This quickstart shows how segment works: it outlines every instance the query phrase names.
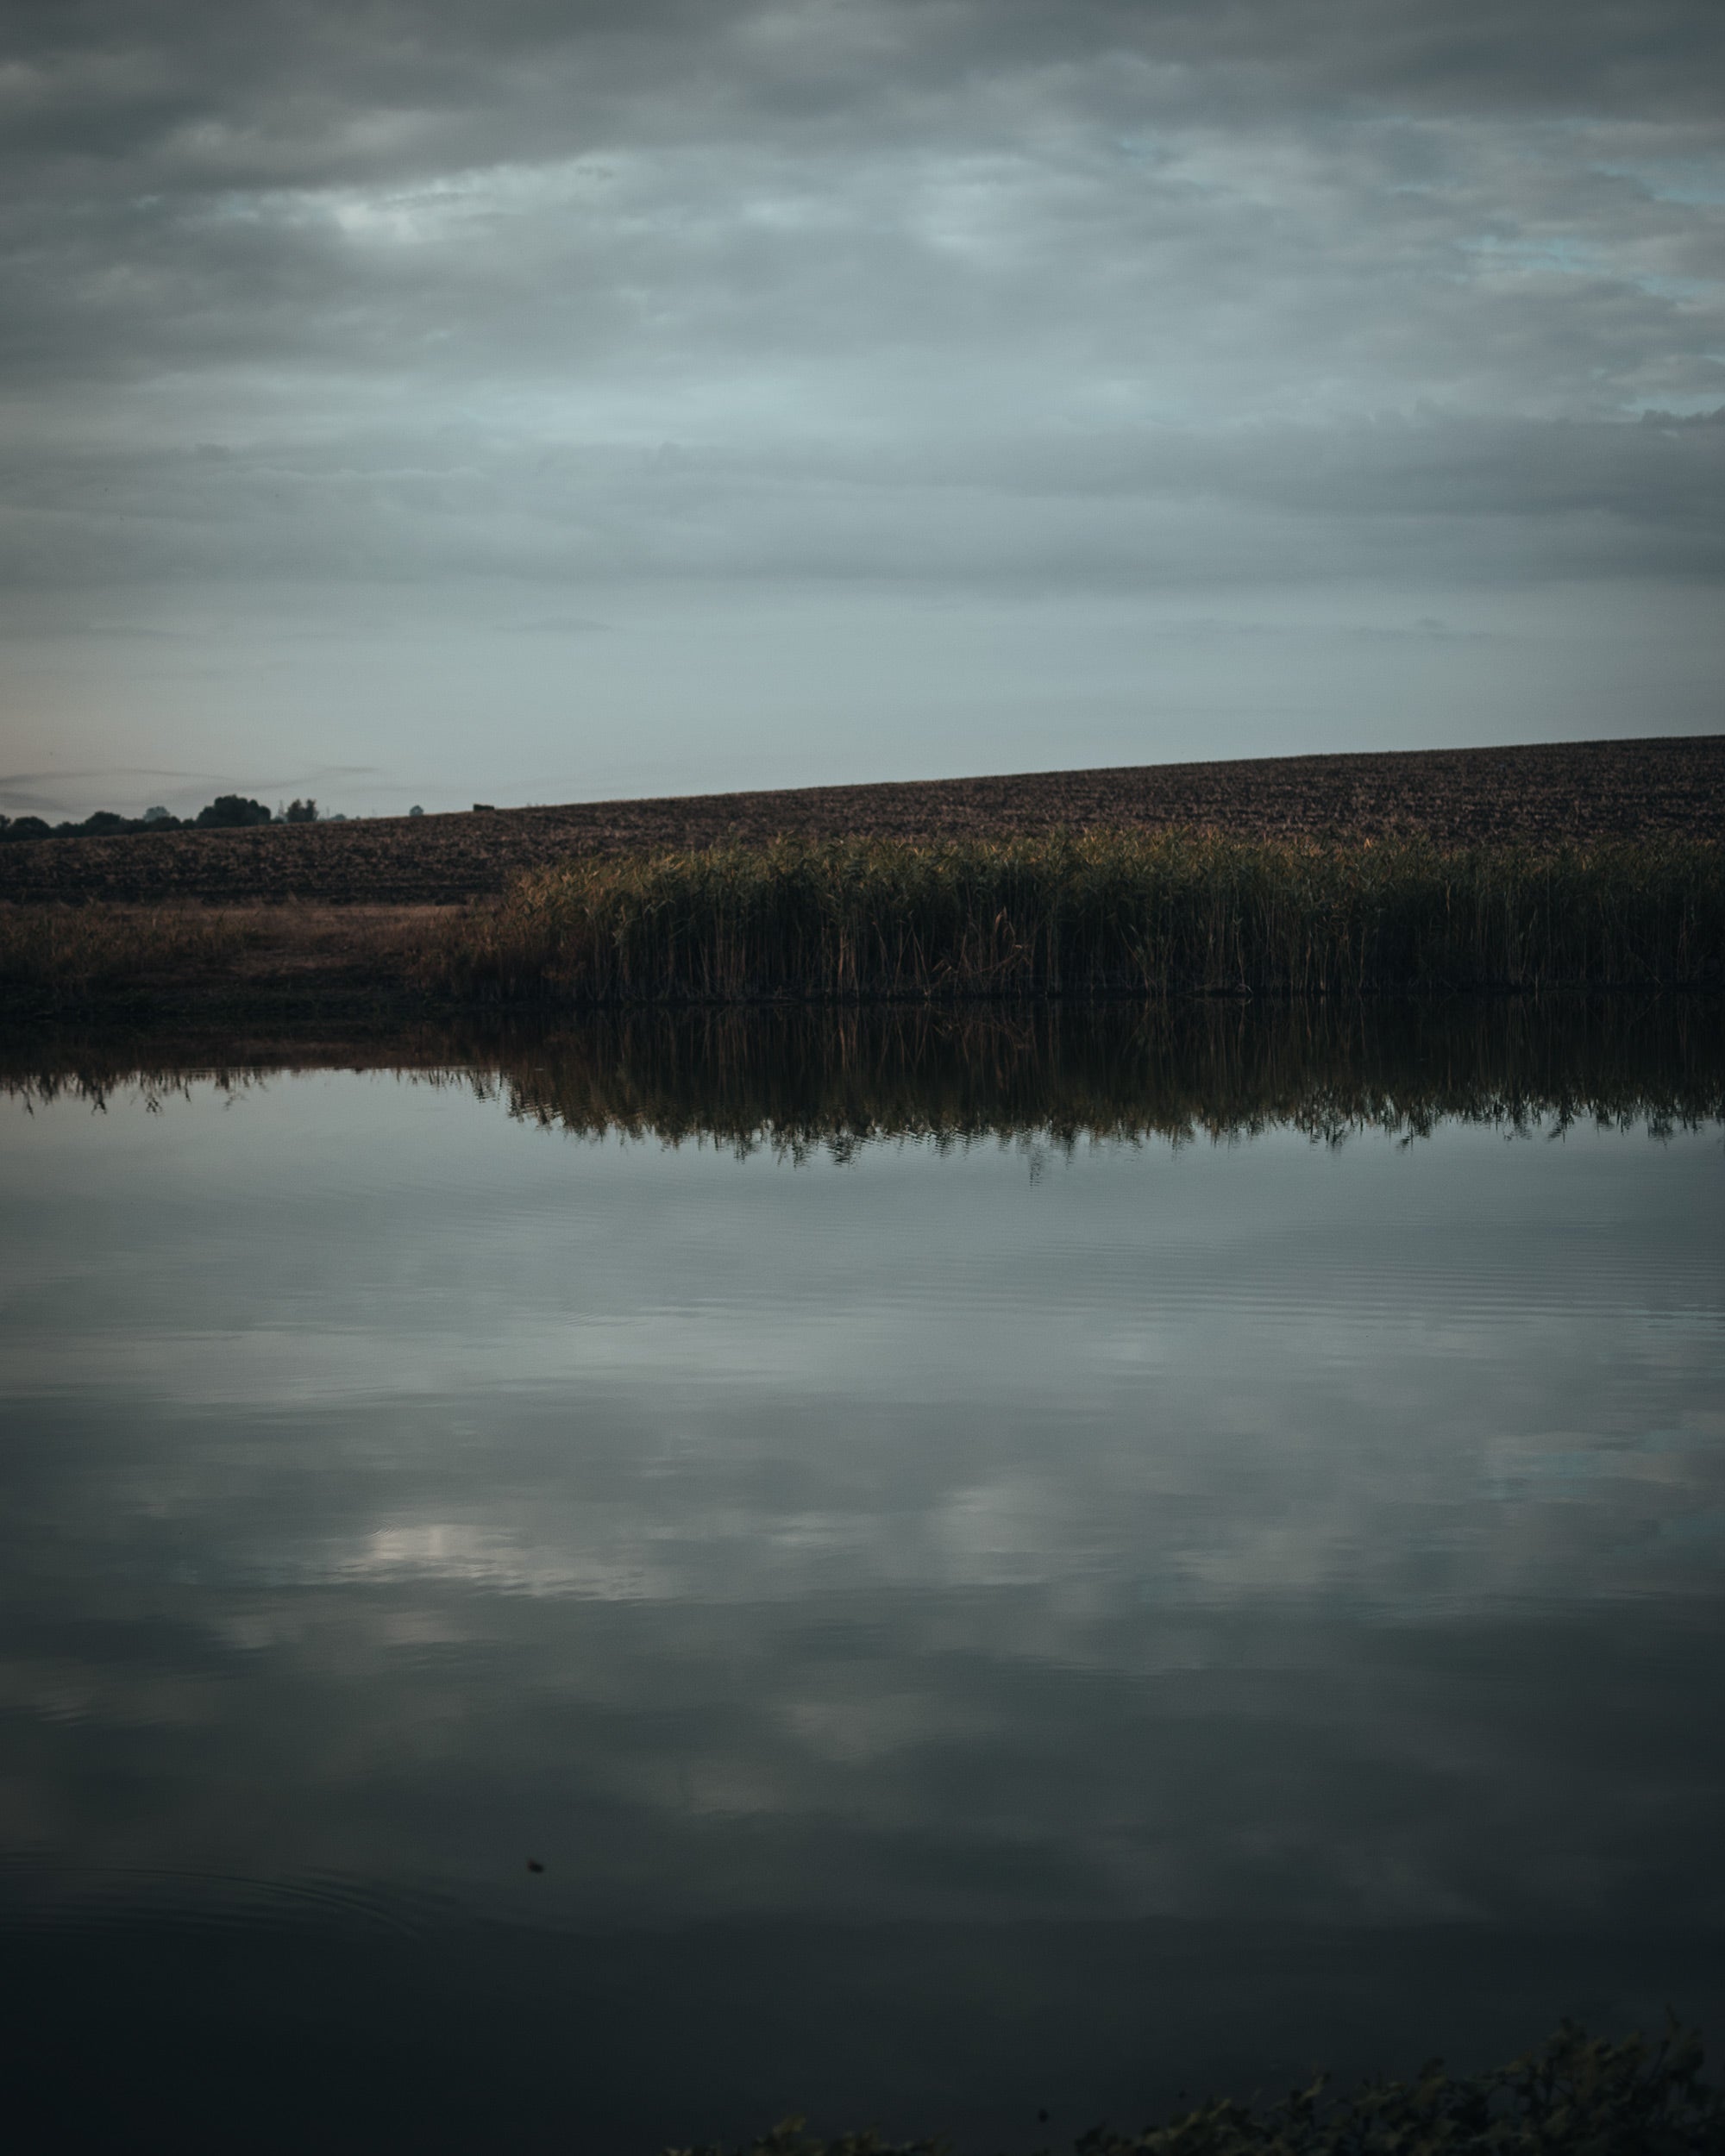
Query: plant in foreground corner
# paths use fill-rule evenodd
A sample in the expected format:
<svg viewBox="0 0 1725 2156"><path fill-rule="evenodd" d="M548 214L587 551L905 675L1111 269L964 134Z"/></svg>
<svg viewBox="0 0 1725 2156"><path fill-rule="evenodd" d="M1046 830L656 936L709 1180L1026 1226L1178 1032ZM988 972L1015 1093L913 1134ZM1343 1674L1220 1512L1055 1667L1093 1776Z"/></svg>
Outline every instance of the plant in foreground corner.
<svg viewBox="0 0 1725 2156"><path fill-rule="evenodd" d="M1704 2056L1697 2034L1672 2023L1657 2041L1636 2034L1614 2044L1566 2021L1545 2045L1502 2067L1472 2076L1451 2076L1433 2059L1413 2080L1369 2082L1350 2095L1332 2096L1325 2076L1264 2109L1224 2097L1133 2134L1097 2127L1074 2144L1075 2156L1725 2156L1725 2099L1700 2078ZM806 2134L802 2118L785 2121L734 2156L942 2156L943 2142L887 2143L871 2133L825 2140ZM666 2151L666 2156L727 2156L722 2148Z"/></svg>

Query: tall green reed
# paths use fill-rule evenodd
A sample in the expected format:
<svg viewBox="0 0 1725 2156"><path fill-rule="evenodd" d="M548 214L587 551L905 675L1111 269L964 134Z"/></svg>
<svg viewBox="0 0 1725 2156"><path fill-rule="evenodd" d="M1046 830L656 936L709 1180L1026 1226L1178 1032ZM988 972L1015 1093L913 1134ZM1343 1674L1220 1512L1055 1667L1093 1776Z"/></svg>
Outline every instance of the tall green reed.
<svg viewBox="0 0 1725 2156"><path fill-rule="evenodd" d="M437 985L461 992L591 1004L1253 993L1304 997L1388 990L1696 985L1725 979L1725 849L1713 843L1661 839L1579 847L1441 849L1424 840L1257 843L1176 830L919 844L872 840L782 841L621 859L584 860L520 877L494 911L474 918L428 960Z"/></svg>

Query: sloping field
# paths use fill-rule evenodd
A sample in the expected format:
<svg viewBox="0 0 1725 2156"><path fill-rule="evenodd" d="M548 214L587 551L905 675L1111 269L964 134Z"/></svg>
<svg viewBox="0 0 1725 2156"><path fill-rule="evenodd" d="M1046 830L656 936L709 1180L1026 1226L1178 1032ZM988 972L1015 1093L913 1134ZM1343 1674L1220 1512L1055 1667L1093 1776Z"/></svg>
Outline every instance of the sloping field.
<svg viewBox="0 0 1725 2156"><path fill-rule="evenodd" d="M105 899L147 904L179 898L245 902L295 898L395 905L448 903L502 889L513 871L580 856L693 847L783 835L903 838L992 837L1059 829L1201 827L1245 838L1425 834L1442 844L1675 836L1717 838L1725 830L1725 735L1480 749L1295 757L683 797L233 830L36 840L0 846L0 901Z"/></svg>

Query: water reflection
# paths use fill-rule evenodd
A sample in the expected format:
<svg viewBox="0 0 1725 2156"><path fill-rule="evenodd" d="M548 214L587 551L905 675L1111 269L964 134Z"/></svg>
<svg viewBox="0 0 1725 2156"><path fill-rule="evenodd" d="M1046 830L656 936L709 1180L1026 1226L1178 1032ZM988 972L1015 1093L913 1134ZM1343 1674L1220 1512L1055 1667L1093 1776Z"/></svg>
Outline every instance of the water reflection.
<svg viewBox="0 0 1725 2156"><path fill-rule="evenodd" d="M60 1043L15 1052L1 1164L5 1504L0 1510L0 1832L14 2024L92 2118L153 2103L215 2143L242 2103L252 2144L637 2148L756 2126L788 2108L1012 2144L1150 2110L1182 2086L1514 2047L1558 2015L1719 2015L1725 1507L1725 1062L1706 1006L1345 1012L969 1024L662 1021L548 1035L346 1044L346 1071L300 1046ZM113 2072L72 2070L95 2030Z"/></svg>
<svg viewBox="0 0 1725 2156"><path fill-rule="evenodd" d="M387 1069L501 1094L514 1113L580 1133L836 1150L888 1138L1189 1138L1247 1135L1280 1125L1331 1139L1363 1128L1422 1135L1444 1119L1518 1127L1584 1120L1691 1128L1725 1114L1725 1003L1716 997L1623 997L1260 1004L1247 1000L1122 1006L650 1011L566 1022L445 1023L378 1035L185 1036L35 1029L0 1038L0 1087L26 1100L72 1094L100 1105L115 1087L153 1101L195 1075L234 1086L274 1069Z"/></svg>

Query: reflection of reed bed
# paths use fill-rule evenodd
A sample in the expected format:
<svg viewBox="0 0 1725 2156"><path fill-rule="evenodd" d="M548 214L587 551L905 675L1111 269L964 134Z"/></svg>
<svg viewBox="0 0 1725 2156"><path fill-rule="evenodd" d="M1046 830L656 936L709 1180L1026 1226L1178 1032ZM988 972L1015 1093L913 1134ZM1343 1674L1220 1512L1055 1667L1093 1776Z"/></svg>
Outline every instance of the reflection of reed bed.
<svg viewBox="0 0 1725 2156"><path fill-rule="evenodd" d="M600 1018L499 1050L496 1065L514 1112L579 1132L800 1147L914 1136L951 1141L994 1137L1221 1138L1283 1125L1331 1138L1368 1127L1418 1134L1446 1118L1518 1127L1590 1120L1674 1127L1725 1119L1725 1008L1715 998L1504 1000L1275 1005L1172 1004L1147 1010L1029 1006L1014 1013L932 1010L643 1012Z"/></svg>
<svg viewBox="0 0 1725 2156"><path fill-rule="evenodd" d="M1712 982L1725 977L1725 850L1708 842L1660 839L1580 846L1439 848L1422 839L1280 843L1177 831L1119 831L919 845L875 840L792 841L568 864L521 876L494 910L468 918L428 961L430 979L455 992L608 1005L662 1001L936 1000L1221 993L1313 996L1398 989L1523 989Z"/></svg>
<svg viewBox="0 0 1725 2156"><path fill-rule="evenodd" d="M1329 1138L1366 1128L1419 1134L1447 1118L1515 1127L1590 1120L1674 1127L1725 1119L1725 1002L1718 998L1611 996L1247 1003L1194 1000L1145 1006L1065 1005L653 1009L593 1013L553 1025L507 1018L417 1026L400 1033L143 1036L94 1031L0 1036L0 1084L35 1100L69 1093L95 1101L124 1089L165 1092L195 1076L236 1086L293 1069L380 1069L500 1094L517 1115L574 1132L800 1150L922 1135L943 1143L1000 1138L1222 1138L1282 1125Z"/></svg>

